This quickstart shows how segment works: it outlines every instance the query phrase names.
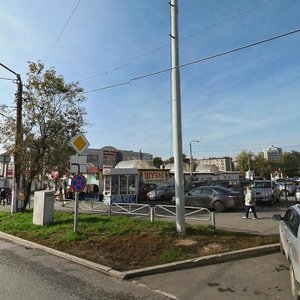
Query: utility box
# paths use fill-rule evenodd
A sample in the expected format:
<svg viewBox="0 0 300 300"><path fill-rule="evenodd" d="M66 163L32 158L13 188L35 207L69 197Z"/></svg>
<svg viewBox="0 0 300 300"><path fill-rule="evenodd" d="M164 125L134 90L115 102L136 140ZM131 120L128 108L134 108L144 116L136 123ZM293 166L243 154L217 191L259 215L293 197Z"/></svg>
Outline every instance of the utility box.
<svg viewBox="0 0 300 300"><path fill-rule="evenodd" d="M53 223L54 209L54 191L38 191L34 193L34 197L33 218L33 224L38 225L48 225L52 223Z"/></svg>

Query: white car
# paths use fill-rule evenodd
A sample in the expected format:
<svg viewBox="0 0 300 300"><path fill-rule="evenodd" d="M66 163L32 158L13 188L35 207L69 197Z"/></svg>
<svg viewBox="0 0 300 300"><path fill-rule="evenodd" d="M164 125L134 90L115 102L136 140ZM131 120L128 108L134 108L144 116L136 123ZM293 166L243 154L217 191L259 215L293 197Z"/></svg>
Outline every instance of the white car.
<svg viewBox="0 0 300 300"><path fill-rule="evenodd" d="M288 262L290 266L290 273L291 287L293 299L300 300L300 232L299 228L300 222L300 204L295 204L288 209L283 217L280 215L274 215L272 219L280 220L279 230L280 236L280 246L281 252L285 255Z"/></svg>
<svg viewBox="0 0 300 300"><path fill-rule="evenodd" d="M295 195L296 199L296 201L300 201L300 189L299 187L296 191Z"/></svg>

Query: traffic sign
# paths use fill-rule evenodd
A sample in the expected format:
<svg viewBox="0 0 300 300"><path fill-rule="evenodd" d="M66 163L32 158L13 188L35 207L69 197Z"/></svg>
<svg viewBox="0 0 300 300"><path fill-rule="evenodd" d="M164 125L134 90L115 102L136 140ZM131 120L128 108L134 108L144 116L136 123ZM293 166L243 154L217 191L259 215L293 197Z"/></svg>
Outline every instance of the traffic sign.
<svg viewBox="0 0 300 300"><path fill-rule="evenodd" d="M77 155L73 155L71 156L70 157L70 171L72 174L79 173L86 173L87 171L87 156Z"/></svg>
<svg viewBox="0 0 300 300"><path fill-rule="evenodd" d="M69 143L76 151L79 154L83 153L88 147L89 145L89 143L82 133L78 133L71 139Z"/></svg>
<svg viewBox="0 0 300 300"><path fill-rule="evenodd" d="M71 181L71 188L76 192L81 192L86 186L86 179L83 175L78 173L74 176L73 177Z"/></svg>

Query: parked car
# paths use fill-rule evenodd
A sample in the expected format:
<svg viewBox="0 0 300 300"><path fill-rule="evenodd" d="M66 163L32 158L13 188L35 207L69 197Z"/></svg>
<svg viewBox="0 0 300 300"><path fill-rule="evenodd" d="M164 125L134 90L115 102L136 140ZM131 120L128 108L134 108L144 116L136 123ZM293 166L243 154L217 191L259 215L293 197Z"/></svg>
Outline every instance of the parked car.
<svg viewBox="0 0 300 300"><path fill-rule="evenodd" d="M297 201L299 202L300 200L300 187L298 187L295 194L296 200Z"/></svg>
<svg viewBox="0 0 300 300"><path fill-rule="evenodd" d="M280 198L280 192L273 181L269 180L256 180L251 183L252 196L256 202L259 202L273 204L274 204L276 200L278 202Z"/></svg>
<svg viewBox="0 0 300 300"><path fill-rule="evenodd" d="M284 196L295 195L295 194L297 187L295 182L291 181L276 181L275 184L277 189L279 190L280 196Z"/></svg>
<svg viewBox="0 0 300 300"><path fill-rule="evenodd" d="M153 190L147 193L147 198L151 200L169 200L173 198L175 194L175 191L174 186L170 185L159 185Z"/></svg>
<svg viewBox="0 0 300 300"><path fill-rule="evenodd" d="M280 245L281 253L285 255L288 262L290 266L290 276L291 284L292 298L300 300L300 263L299 265L300 257L300 234L299 230L300 218L300 205L297 204L292 206L288 209L283 217L280 215L274 215L272 219L280 220L279 230L280 238Z"/></svg>
<svg viewBox="0 0 300 300"><path fill-rule="evenodd" d="M226 209L231 208L238 207L244 204L244 202L240 195L240 193L232 190L221 187L215 186L202 186L204 187L199 187L192 190L185 194L185 206L197 206L214 209L217 212L221 212Z"/></svg>
<svg viewBox="0 0 300 300"><path fill-rule="evenodd" d="M156 184L152 183L144 183L146 184L142 184L139 188L138 200L140 201L144 201L147 200L147 196L148 192L154 190L157 186Z"/></svg>
<svg viewBox="0 0 300 300"><path fill-rule="evenodd" d="M208 182L204 181L189 181L188 183L184 185L184 191L185 193L190 191L191 190L201 186L207 186L208 184Z"/></svg>

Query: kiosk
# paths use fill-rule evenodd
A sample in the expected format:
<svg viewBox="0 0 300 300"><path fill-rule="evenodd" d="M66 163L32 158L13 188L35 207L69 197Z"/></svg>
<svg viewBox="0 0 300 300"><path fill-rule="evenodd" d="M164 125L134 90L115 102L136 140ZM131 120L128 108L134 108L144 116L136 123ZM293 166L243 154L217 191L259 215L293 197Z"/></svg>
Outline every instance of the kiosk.
<svg viewBox="0 0 300 300"><path fill-rule="evenodd" d="M138 195L138 169L134 168L129 169L127 168L123 169L120 168L116 169L103 169L104 184L103 197L103 203L109 205L116 203L137 203Z"/></svg>

